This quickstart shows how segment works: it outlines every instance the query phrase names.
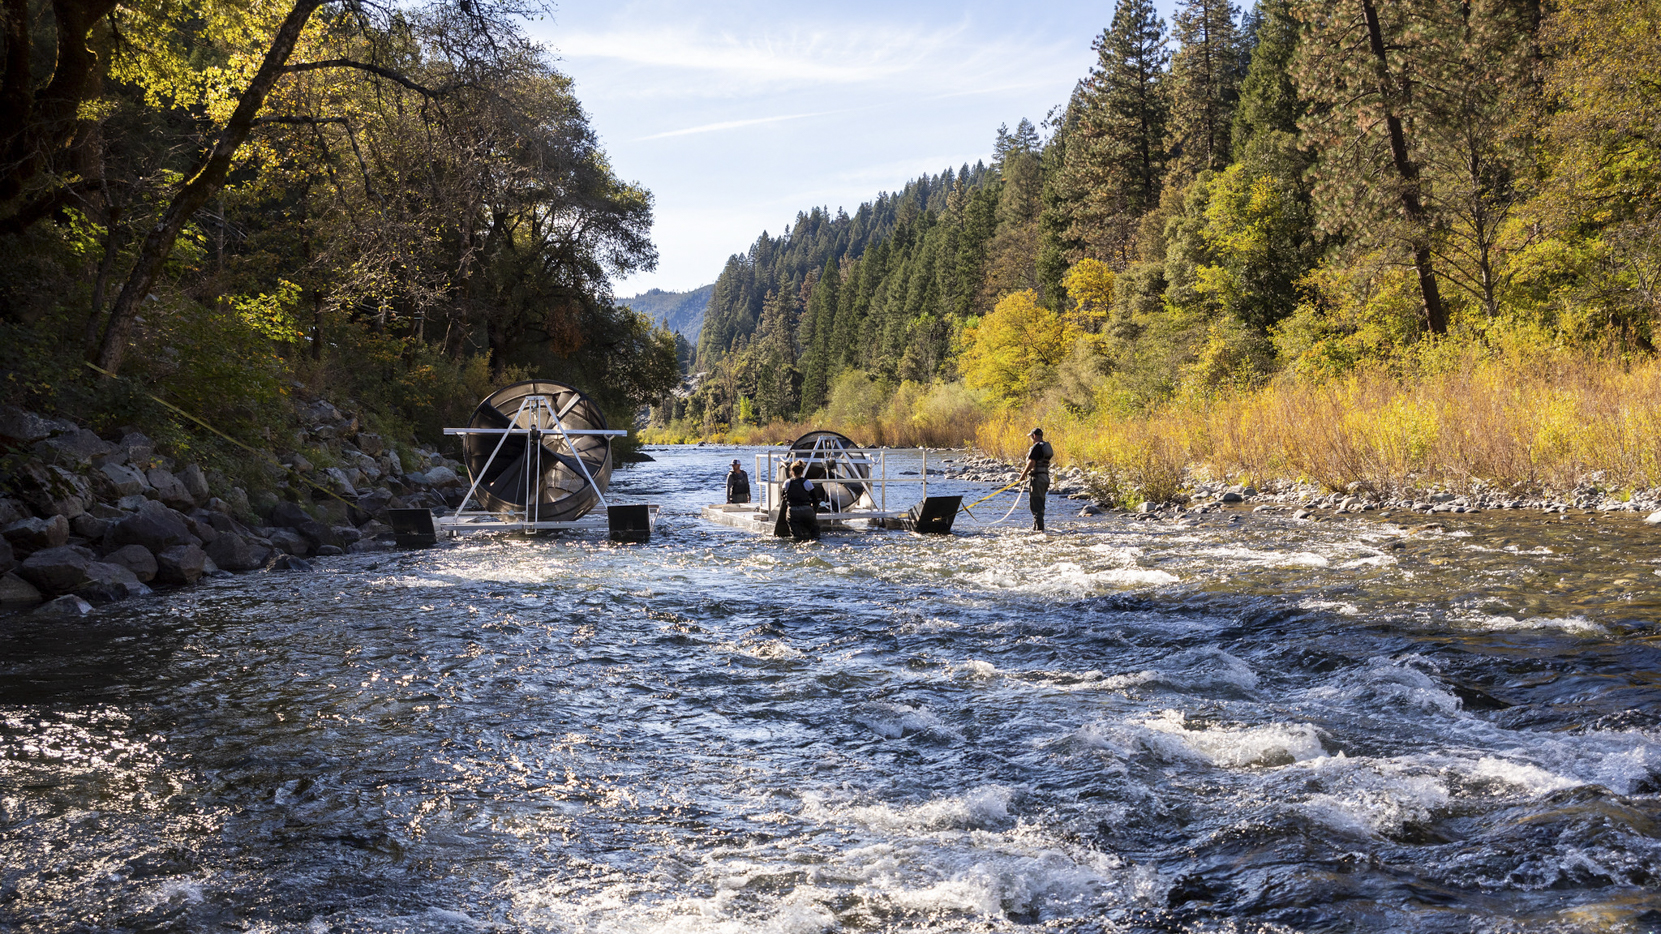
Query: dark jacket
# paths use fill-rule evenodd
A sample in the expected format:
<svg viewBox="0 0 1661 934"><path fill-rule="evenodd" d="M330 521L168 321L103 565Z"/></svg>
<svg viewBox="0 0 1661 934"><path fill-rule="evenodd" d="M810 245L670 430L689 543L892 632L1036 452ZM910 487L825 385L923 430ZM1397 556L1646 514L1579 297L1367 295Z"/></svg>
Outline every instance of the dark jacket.
<svg viewBox="0 0 1661 934"><path fill-rule="evenodd" d="M749 478L743 470L727 473L726 487L727 503L739 502L741 496L743 501L748 502L751 492Z"/></svg>
<svg viewBox="0 0 1661 934"><path fill-rule="evenodd" d="M1026 458L1033 463L1031 474L1034 478L1043 477L1046 481L1049 477L1050 465L1053 456L1053 448L1047 441L1040 441L1033 444Z"/></svg>
<svg viewBox="0 0 1661 934"><path fill-rule="evenodd" d="M818 502L828 499L828 495L822 487L812 486L805 479L793 477L785 485L783 490L785 505L793 509L802 508L813 509Z"/></svg>

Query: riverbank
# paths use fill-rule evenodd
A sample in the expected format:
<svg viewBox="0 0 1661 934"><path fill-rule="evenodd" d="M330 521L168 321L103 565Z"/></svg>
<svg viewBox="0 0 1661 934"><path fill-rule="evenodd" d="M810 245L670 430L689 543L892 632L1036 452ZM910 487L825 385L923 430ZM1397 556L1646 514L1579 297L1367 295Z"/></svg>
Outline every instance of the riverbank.
<svg viewBox="0 0 1661 934"><path fill-rule="evenodd" d="M1312 483L1269 482L1261 489L1251 484L1221 482L1190 475L1182 482L1182 491L1160 501L1146 500L1127 504L1116 497L1119 488L1112 471L1073 466L1054 470L1050 495L1082 503L1080 515L1088 516L1117 511L1150 517L1177 517L1245 504L1259 511L1284 511L1299 519L1369 512L1398 512L1459 514L1507 510L1552 514L1583 513L1642 514L1650 524L1661 525L1661 488L1640 490L1623 495L1603 491L1593 484L1549 494L1522 496L1478 486L1470 490L1432 489L1409 495L1384 495L1362 489L1334 492ZM945 460L944 477L1005 485L1016 481L1021 464L974 452L965 452Z"/></svg>
<svg viewBox="0 0 1661 934"><path fill-rule="evenodd" d="M306 571L309 558L393 548L389 508L445 508L457 506L465 492L462 465L423 445L405 446L404 454L380 435L364 429L357 415L317 399L298 408L302 426L292 447L254 451L264 476L239 477L159 453L157 443L140 430L126 429L101 435L73 422L11 407L0 408L0 445L7 475L0 493L0 611L35 608L37 612L78 618L101 605L151 593L154 587L187 587L207 578L261 570Z"/></svg>

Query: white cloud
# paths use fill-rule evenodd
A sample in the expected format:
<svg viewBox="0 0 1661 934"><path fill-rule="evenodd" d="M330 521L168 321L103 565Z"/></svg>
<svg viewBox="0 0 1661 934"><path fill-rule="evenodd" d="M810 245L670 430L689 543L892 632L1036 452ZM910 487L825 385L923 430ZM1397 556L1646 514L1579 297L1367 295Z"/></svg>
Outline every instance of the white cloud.
<svg viewBox="0 0 1661 934"><path fill-rule="evenodd" d="M822 111L819 112L725 121L705 124L683 129L662 132L640 137L635 141L643 141L721 131L836 114L845 111Z"/></svg>
<svg viewBox="0 0 1661 934"><path fill-rule="evenodd" d="M882 88L909 95L959 94L1054 83L1059 73L1065 81L1075 69L1073 49L1042 39L1007 36L991 39L971 34L965 24L844 23L832 29L797 26L786 30L710 31L700 24L683 22L672 26L642 27L629 23L612 25L608 30L558 33L552 45L563 60L608 65L627 74L614 76L637 96L727 96L829 86ZM691 74L684 80L664 81L665 73Z"/></svg>
<svg viewBox="0 0 1661 934"><path fill-rule="evenodd" d="M683 289L713 281L729 254L745 250L764 228L776 235L802 210L816 206L851 209L918 176L988 157L997 124L1039 118L1066 97L1094 59L1089 47L1106 14L1095 2L1068 0L1011 8L1002 0L841 0L834 9L756 0L614 0L607 4L564 4L556 22L538 31L570 75L618 172L654 191L660 268L618 284L621 295L651 287Z"/></svg>

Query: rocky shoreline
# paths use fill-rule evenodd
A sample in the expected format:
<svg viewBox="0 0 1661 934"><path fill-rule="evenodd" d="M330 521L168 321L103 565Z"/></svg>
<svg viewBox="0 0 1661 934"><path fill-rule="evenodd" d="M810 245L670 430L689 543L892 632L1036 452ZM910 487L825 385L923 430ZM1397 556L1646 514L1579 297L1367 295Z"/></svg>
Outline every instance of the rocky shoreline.
<svg viewBox="0 0 1661 934"><path fill-rule="evenodd" d="M1577 489L1551 495L1519 496L1497 489L1477 487L1465 492L1437 489L1414 495L1385 494L1359 489L1334 494L1312 484L1266 483L1261 490L1252 486L1190 478L1189 492L1162 503L1144 501L1131 510L1106 500L1107 478L1086 468L1070 467L1053 471L1050 495L1082 502L1081 517L1123 512L1143 519L1176 518L1250 504L1253 512L1285 512L1298 519L1316 519L1323 513L1331 515L1387 511L1429 514L1516 510L1561 514L1578 512L1644 514L1646 523L1661 525L1661 489L1641 490L1624 499L1585 483ZM951 451L941 460L943 477L1003 485L1015 481L1021 466L967 451Z"/></svg>
<svg viewBox="0 0 1661 934"><path fill-rule="evenodd" d="M267 480L251 494L243 484L196 463L180 464L158 453L150 438L134 429L103 437L73 422L0 406L0 449L6 474L0 493L0 612L32 609L33 613L78 618L105 604L233 573L310 570L309 558L392 549L393 538L386 511L391 508L454 508L465 494L460 464L422 446L406 447L406 455L325 400L301 408L303 428L295 443L333 466L319 466L298 450L265 451Z"/></svg>

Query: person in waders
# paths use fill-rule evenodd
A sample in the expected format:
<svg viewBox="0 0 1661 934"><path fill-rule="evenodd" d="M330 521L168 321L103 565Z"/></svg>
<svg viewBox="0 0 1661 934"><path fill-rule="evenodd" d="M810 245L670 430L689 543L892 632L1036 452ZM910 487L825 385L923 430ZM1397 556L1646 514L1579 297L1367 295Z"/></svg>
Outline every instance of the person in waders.
<svg viewBox="0 0 1661 934"><path fill-rule="evenodd" d="M1053 447L1043 439L1042 428L1033 428L1028 437L1034 442L1029 450L1024 468L1017 482L1030 478L1029 506L1033 517L1033 531L1044 531L1045 498L1050 484L1050 464L1053 457Z"/></svg>
<svg viewBox="0 0 1661 934"><path fill-rule="evenodd" d="M820 532L816 514L816 505L829 497L823 489L815 486L804 477L806 464L798 459L789 466L790 479L785 483L783 490L783 507L786 513L791 538L797 542L818 540Z"/></svg>
<svg viewBox="0 0 1661 934"><path fill-rule="evenodd" d="M751 492L749 478L738 459L732 461L731 470L726 478L726 503L731 504L748 504L751 500Z"/></svg>

